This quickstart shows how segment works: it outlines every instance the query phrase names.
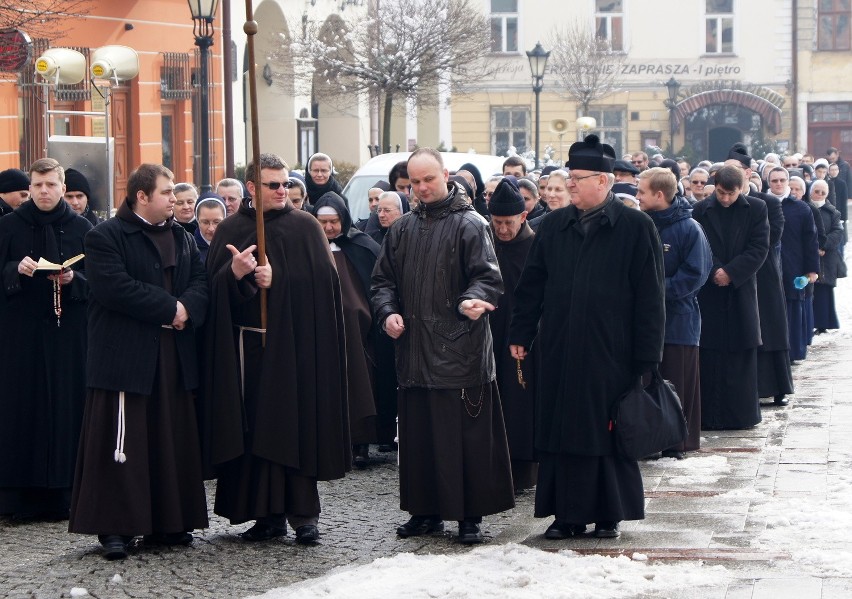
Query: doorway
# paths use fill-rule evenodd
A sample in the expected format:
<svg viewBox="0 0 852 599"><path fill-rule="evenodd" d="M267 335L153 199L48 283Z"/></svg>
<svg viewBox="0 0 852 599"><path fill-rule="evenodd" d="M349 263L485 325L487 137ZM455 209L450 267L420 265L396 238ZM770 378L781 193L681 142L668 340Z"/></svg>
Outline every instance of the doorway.
<svg viewBox="0 0 852 599"><path fill-rule="evenodd" d="M708 131L709 160L716 162L724 161L728 156L729 151L734 144L743 141L743 133L738 129L730 127L715 127Z"/></svg>

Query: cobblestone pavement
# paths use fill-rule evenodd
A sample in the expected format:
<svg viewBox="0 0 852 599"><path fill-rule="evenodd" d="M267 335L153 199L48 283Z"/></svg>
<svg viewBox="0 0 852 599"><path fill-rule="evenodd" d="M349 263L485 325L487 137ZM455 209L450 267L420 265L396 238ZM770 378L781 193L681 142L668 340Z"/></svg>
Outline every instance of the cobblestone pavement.
<svg viewBox="0 0 852 599"><path fill-rule="evenodd" d="M847 574L831 578L816 576L800 569L786 548L755 547L752 539L767 527L766 516L758 513L748 491L789 499L829 496L833 481L852 472L852 374L848 365L852 354L852 340L835 332L812 348L808 361L794 367L797 391L788 408L765 407L763 423L747 431L705 432L698 457L714 456L725 464L724 476L705 477L688 469L691 460L642 462L647 512L645 521L624 523L622 537L616 540L576 539L567 544L547 542L541 536L549 521L532 519L533 494L519 496L516 509L485 519L483 527L488 543L521 543L547 550L570 548L580 552L614 554L640 551L657 560L701 559L710 564L723 564L734 576L710 596L722 599L847 598L852 596L852 581ZM396 454L374 452L374 465L364 471L354 471L343 480L320 484L323 512L320 522L322 538L318 546L297 546L291 536L260 544L245 543L236 535L249 525L233 526L214 515L208 530L196 531L195 543L189 548L135 548L124 562L108 562L101 557L95 537L67 534L67 522L21 524L0 520L0 596L51 598L71 596L71 588L84 587L94 597L243 597L319 576L336 567L360 564L402 552L451 554L470 550L454 541L455 523L449 523L445 535L404 540L396 538L393 528L408 517L398 510ZM730 490L745 490L741 498L722 495ZM213 498L214 483L208 483L208 498Z"/></svg>

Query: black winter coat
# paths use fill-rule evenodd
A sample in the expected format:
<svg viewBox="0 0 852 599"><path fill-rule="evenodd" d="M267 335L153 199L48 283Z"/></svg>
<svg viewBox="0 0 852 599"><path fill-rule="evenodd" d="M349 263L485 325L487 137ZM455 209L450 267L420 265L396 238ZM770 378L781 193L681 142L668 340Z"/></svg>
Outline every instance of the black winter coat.
<svg viewBox="0 0 852 599"><path fill-rule="evenodd" d="M713 267L707 282L699 293L699 303L702 319L702 330L700 346L715 350L738 351L760 346L762 342L757 294L756 274L766 258L769 250L769 228L766 203L761 199L742 195L728 208L721 207L714 193L693 207L693 218L702 225L713 253ZM717 285L712 279L719 268L724 269L731 279L731 284L723 287ZM731 219L731 227L728 231L724 225L725 216ZM734 210L732 214L722 215L723 210Z"/></svg>
<svg viewBox="0 0 852 599"><path fill-rule="evenodd" d="M492 340L487 314L474 321L458 313L458 306L464 299L480 299L496 305L503 292L503 283L494 248L491 229L486 220L475 212L460 186L453 183L445 200L428 205L422 203L392 224L387 234L372 277L372 303L377 321L383 326L387 317L394 313L402 315L406 330L395 342L397 375L400 386L436 389L457 389L481 385L495 380L495 370Z"/></svg>
<svg viewBox="0 0 852 599"><path fill-rule="evenodd" d="M633 384L637 376L662 359L665 327L665 297L662 246L656 228L648 215L626 207L610 193L605 207L593 219L586 233L574 205L550 212L541 222L516 289L509 344L536 349L540 375L537 381L535 444L537 451L590 456L612 455L613 449L610 417L614 402Z"/></svg>
<svg viewBox="0 0 852 599"><path fill-rule="evenodd" d="M841 213L827 202L822 207L818 208L826 233L826 242L819 248L826 253L820 257L820 269L817 284L824 284L832 287L836 286L840 264L843 260L839 248L843 240L844 231L841 222Z"/></svg>
<svg viewBox="0 0 852 599"><path fill-rule="evenodd" d="M820 265L818 251L820 243L818 239L817 228L814 218L815 207L809 203L787 197L782 202L785 220L784 232L782 236L782 282L785 292L785 296L789 299L805 299L805 290L796 289L794 282L795 278L810 273L818 273Z"/></svg>
<svg viewBox="0 0 852 599"><path fill-rule="evenodd" d="M197 247L190 233L173 220L168 224L174 237L176 262L173 273L171 293L164 288L164 275L159 252L153 242L144 234L141 221L123 204L117 216L102 223L90 231L85 239L87 275L89 280L89 347L87 365L87 383L89 387L147 395L152 394L157 369L159 340L162 325L170 325L174 320L179 300L191 317L182 331L174 331L180 363L178 367L185 390L195 389L199 384L197 361L196 332L204 322L208 303L207 277Z"/></svg>
<svg viewBox="0 0 852 599"><path fill-rule="evenodd" d="M784 216L780 199L772 195L756 192L748 195L761 199L766 203L769 228L769 251L766 259L758 271L756 276L761 336L762 344L759 351L783 351L789 349L789 342L786 305L781 277L781 246L780 242L784 227Z"/></svg>

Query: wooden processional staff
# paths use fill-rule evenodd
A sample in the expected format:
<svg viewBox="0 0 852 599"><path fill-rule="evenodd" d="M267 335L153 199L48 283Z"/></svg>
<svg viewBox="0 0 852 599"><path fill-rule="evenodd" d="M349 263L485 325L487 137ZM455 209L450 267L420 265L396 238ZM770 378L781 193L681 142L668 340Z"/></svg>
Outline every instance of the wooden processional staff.
<svg viewBox="0 0 852 599"><path fill-rule="evenodd" d="M255 193L254 206L256 213L257 245L258 265L266 265L265 236L261 179L259 127L257 109L257 91L254 37L258 30L258 25L253 16L252 0L246 0L246 21L243 28L247 36L249 73L249 96L251 120L252 154L252 161L255 166L254 173L254 182ZM261 327L265 332L267 325L267 289L260 288ZM266 336L264 332L262 338L264 347Z"/></svg>

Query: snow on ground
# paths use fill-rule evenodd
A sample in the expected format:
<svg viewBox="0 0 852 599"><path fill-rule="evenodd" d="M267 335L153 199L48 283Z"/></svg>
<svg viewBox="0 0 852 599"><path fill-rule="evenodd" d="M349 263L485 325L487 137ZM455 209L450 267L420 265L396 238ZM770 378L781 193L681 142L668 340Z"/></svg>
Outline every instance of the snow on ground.
<svg viewBox="0 0 852 599"><path fill-rule="evenodd" d="M722 566L706 566L701 561L670 564L648 561L646 556L636 553L632 558L577 554L571 551L547 552L517 544L481 547L461 555L416 555L403 553L364 565L335 570L322 577L264 593L263 599L363 598L382 596L404 596L408 599L528 598L617 599L640 595L657 596L692 588L693 596L701 596L697 588L724 584L732 575ZM794 497L774 496L752 488L732 490L721 496L753 501L749 519L766 524L751 543L753 547L770 551L788 551L796 565L818 576L848 576L852 568L852 552L849 548L848 535L852 528L852 474L827 476L826 492L796 493ZM682 461L666 459L647 464L651 468L666 468L672 483L685 486L711 484L731 471L726 456L691 457ZM844 328L814 338L813 346L827 345L834 340L852 338L852 283L843 278L835 291L838 315ZM764 426L781 426L777 415L765 413ZM806 362L801 368L814 367Z"/></svg>
<svg viewBox="0 0 852 599"><path fill-rule="evenodd" d="M664 458L663 459L645 462L650 474L656 469L665 469L668 476L667 481L671 485L687 488L692 485L699 486L705 486L713 484L731 471L727 458L721 455L716 456L694 457L684 460L677 460L673 458ZM671 474L672 470L682 472L682 474Z"/></svg>
<svg viewBox="0 0 852 599"><path fill-rule="evenodd" d="M406 553L387 558L381 558L365 566L334 571L321 578L270 591L260 596L264 599L284 599L395 597L400 596L409 599L445 598L449 599L488 598L534 599L562 597L576 599L616 599L634 597L640 594L660 594L682 589L724 584L729 577L722 566L705 566L698 562L682 563L674 565L649 564L644 556L637 554L634 559L627 557L581 556L571 551L547 552L517 544L482 547L463 555L415 555Z"/></svg>

